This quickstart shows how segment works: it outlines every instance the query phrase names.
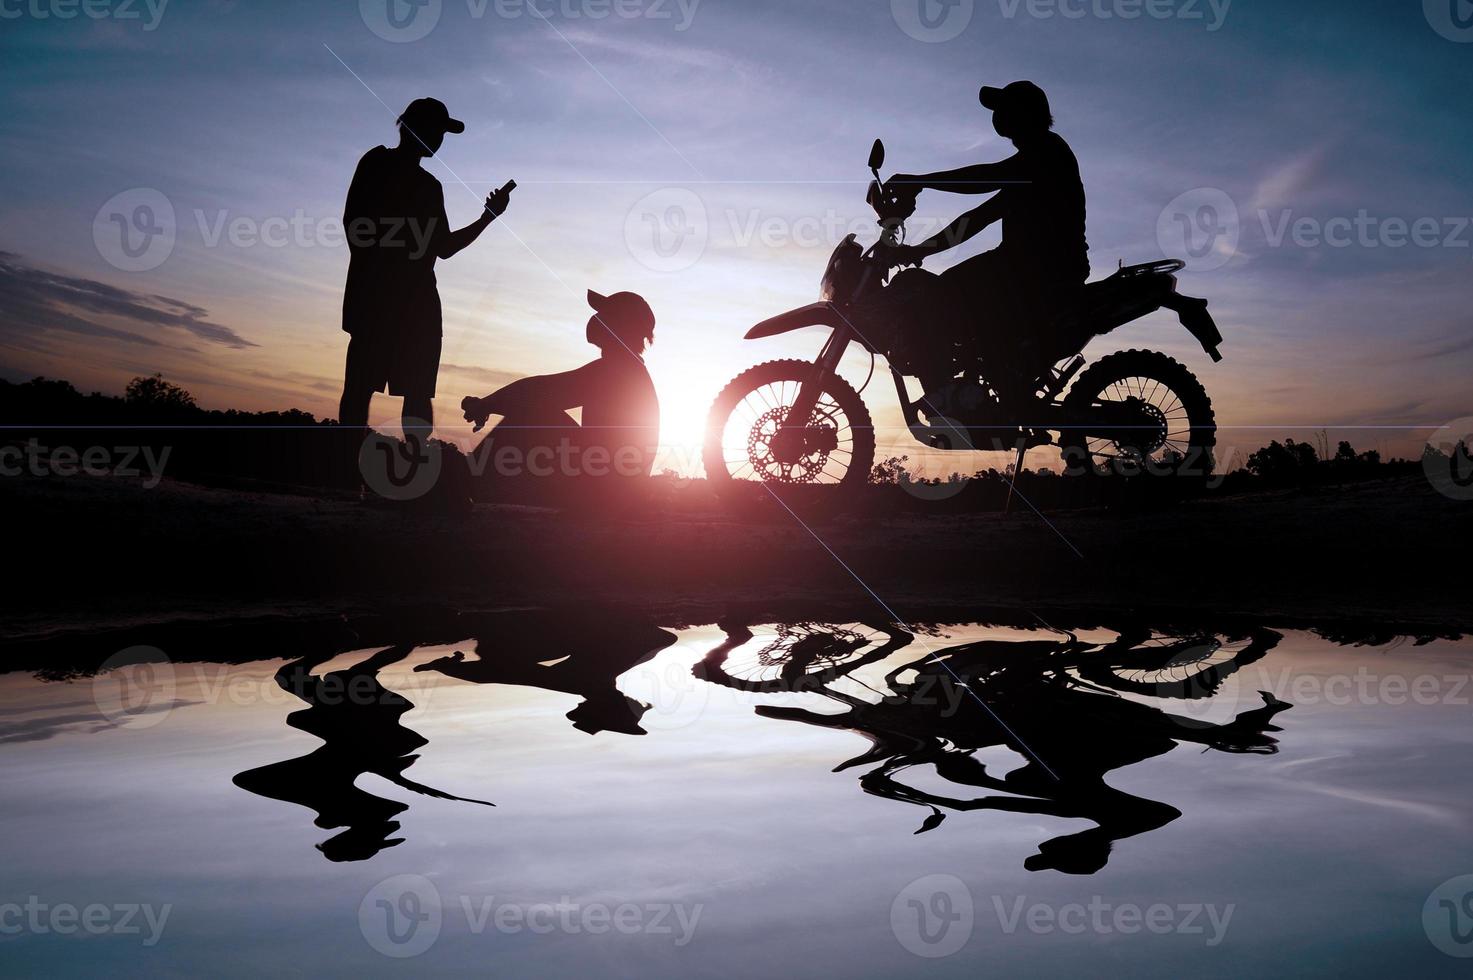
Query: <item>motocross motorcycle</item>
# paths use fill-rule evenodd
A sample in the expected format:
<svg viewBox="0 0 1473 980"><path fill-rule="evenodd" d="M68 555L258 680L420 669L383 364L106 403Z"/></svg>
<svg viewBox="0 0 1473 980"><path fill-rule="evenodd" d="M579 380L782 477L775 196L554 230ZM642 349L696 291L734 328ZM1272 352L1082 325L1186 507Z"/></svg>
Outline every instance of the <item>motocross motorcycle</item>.
<svg viewBox="0 0 1473 980"><path fill-rule="evenodd" d="M879 239L865 250L851 233L836 249L821 280L820 301L761 322L746 332L746 339L762 339L812 326L831 331L814 362L776 359L740 373L718 396L709 415L702 462L715 491L730 498L756 486L775 491L827 484L849 491L869 481L875 458L875 429L860 392L836 372L850 344L859 344L872 355L887 355L907 429L919 443L940 450L1018 450L1019 466L1029 447L1053 444L1062 452L1068 474L1167 472L1206 476L1212 471L1215 424L1210 398L1196 377L1175 359L1154 351L1130 350L1109 354L1088 367L1081 351L1091 340L1157 310L1170 308L1216 363L1222 338L1203 301L1177 294L1175 275L1186 263L1173 259L1122 268L1106 279L1083 285L1045 322L1017 325L1026 341L1008 370L1024 369L1032 394L1004 405L982 356L964 342L950 342L952 378L943 400L930 392L912 400L900 363L865 337L858 311L888 286L905 234L905 222L915 211L918 188L880 181L885 146L876 139L868 165L873 176L866 201L878 215Z"/></svg>

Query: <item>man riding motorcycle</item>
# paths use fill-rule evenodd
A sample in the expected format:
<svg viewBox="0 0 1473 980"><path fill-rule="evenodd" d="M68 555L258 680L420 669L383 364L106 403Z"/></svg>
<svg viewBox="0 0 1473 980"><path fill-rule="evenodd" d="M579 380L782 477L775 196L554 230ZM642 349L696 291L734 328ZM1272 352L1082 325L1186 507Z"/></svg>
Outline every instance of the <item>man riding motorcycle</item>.
<svg viewBox="0 0 1473 980"><path fill-rule="evenodd" d="M993 223L1002 222L1002 241L998 247L967 260L936 277L918 270L901 272L894 278L886 305L892 312L903 306L904 312L887 319L904 321L892 341L893 356L912 362L929 396L942 396L951 377L949 350L951 342L971 343L991 366L989 374L1005 404L1027 396L1028 365L1016 364L1023 323L1046 322L1088 277L1085 195L1075 156L1064 139L1052 131L1053 120L1046 94L1031 81L1016 81L1003 88L982 87L979 101L993 112L994 130L1014 143L1018 153L1002 161L924 175L896 174L885 186L994 195L921 244L897 246L895 266L920 265L925 258L965 242ZM921 318L933 321L919 329Z"/></svg>

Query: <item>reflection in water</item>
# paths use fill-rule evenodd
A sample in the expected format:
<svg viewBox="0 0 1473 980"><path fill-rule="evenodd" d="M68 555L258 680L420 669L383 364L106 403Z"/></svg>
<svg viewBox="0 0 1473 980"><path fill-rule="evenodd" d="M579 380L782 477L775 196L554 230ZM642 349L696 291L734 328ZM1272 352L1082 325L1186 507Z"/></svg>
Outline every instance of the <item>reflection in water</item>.
<svg viewBox="0 0 1473 980"><path fill-rule="evenodd" d="M634 735L647 734L638 722L650 706L626 696L615 685L619 676L677 641L675 634L610 611L579 615L528 613L509 617L493 631L477 639L476 659L468 660L462 651L415 667L415 671L435 671L471 683L517 685L576 695L583 700L566 715L574 727L589 734L610 731Z"/></svg>
<svg viewBox="0 0 1473 980"><path fill-rule="evenodd" d="M317 827L348 829L317 846L330 861L367 860L383 849L404 842L388 836L401 828L395 819L408 805L372 795L354 785L359 776L373 772L406 789L436 798L494 805L447 794L407 779L403 773L419 756L412 754L429 740L400 724L400 718L415 704L380 684L378 672L407 658L414 645L397 645L379 652L356 666L317 677L311 671L334 656L327 651L285 665L276 673L276 683L310 705L286 718L289 725L321 738L326 744L309 755L240 773L233 782L256 795L297 803L318 812ZM673 633L610 613L576 616L527 613L498 618L495 630L479 637L473 661L461 651L414 667L473 683L518 685L578 695L583 699L567 716L577 728L592 735L604 730L645 735L638 721L649 706L622 695L614 684L619 675L677 641Z"/></svg>
<svg viewBox="0 0 1473 980"><path fill-rule="evenodd" d="M282 666L274 676L277 684L309 705L287 716L287 725L321 738L325 744L308 755L239 773L234 784L257 795L302 805L317 812L316 825L326 829L347 828L317 846L330 861L351 861L368 859L385 848L402 843L404 839L388 837L401 826L395 819L408 805L371 794L354 785L357 778L370 772L413 792L442 799L463 800L411 780L403 774L419 757L411 753L427 744L427 739L400 724L400 718L415 705L379 683L378 672L404 659L414 648L401 644L383 650L352 667L316 677L311 671L332 658L330 653L315 654Z"/></svg>
<svg viewBox="0 0 1473 980"><path fill-rule="evenodd" d="M1068 632L1055 639L984 639L950 645L936 628L925 637L886 622L845 625L799 623L759 629L733 619L718 624L726 636L692 667L695 678L741 692L757 702L756 717L850 732L869 740L869 750L838 765L835 771L857 769L863 792L929 810L916 833L935 830L951 812L992 810L1088 820L1091 828L1044 841L1025 868L1091 875L1105 866L1115 842L1153 831L1182 816L1172 805L1122 791L1106 782L1109 774L1190 744L1232 753L1275 753L1274 718L1290 704L1262 691L1260 704L1218 724L1160 704L1211 705L1230 675L1266 656L1281 640L1277 633L1157 635L1145 630L1121 632L1106 642L1087 642ZM361 861L404 841L393 835L408 804L374 795L355 784L370 773L420 795L491 806L425 786L405 776L428 739L400 723L414 702L385 686L380 673L407 660L417 647L402 638L422 635L433 646L461 627L476 638L473 655L460 651L413 665L412 669L482 686L493 711L496 684L574 695L580 702L565 715L579 732L645 735L641 722L650 707L619 689L620 677L677 643L677 636L638 616L587 605L577 610L502 612L396 629L396 641L351 667L319 675L314 673L346 648L341 638L321 638L311 653L276 670L275 684L307 705L286 717L287 725L322 739L323 745L304 756L241 772L233 780L240 789L315 810L317 827L341 831L317 846L330 861ZM988 749L1009 749L1024 764L999 774L977 755ZM933 772L948 788L922 781ZM826 701L841 710L816 710Z"/></svg>
<svg viewBox="0 0 1473 980"><path fill-rule="evenodd" d="M828 611L826 623L771 626L772 617L653 631L654 621L604 616L582 601L574 614L415 608L300 621L174 622L8 648L0 672L0 775L6 787L0 901L173 903L166 938L148 953L157 974L220 973L220 936L232 935L233 972L294 972L331 950L330 974L381 973L385 959L362 931L364 895L409 873L428 877L443 900L440 940L414 962L419 973L471 974L492 959L509 974L691 976L730 962L870 978L915 973L915 947L894 930L894 903L939 880L973 898L973 929L965 947L927 972L1076 975L1109 961L1121 974L1280 973L1285 948L1360 973L1453 974L1456 962L1439 951L1460 938L1442 884L1468 870L1473 786L1450 775L1473 748L1466 689L1473 640L1346 648L1299 629L1279 637L1220 620L1196 636L1084 628L1076 636L969 624L913 632ZM498 906L554 907L571 901L705 906L696 940L681 948L656 931L511 935L495 927ZM1131 903L1238 908L1222 948L1206 954L1203 935L1041 932L1027 925L1033 909L1085 907L1098 899L1119 909ZM7 974L51 976L138 972L138 942L52 933L0 937ZM118 670L116 653L141 645L156 648L152 671ZM424 799L406 777L497 806ZM172 708L109 722L125 685L128 703ZM650 736L617 735L618 710ZM465 655L413 672L459 648Z"/></svg>
<svg viewBox="0 0 1473 980"><path fill-rule="evenodd" d="M1094 828L1045 841L1024 867L1087 875L1104 868L1114 842L1158 829L1181 815L1173 806L1116 790L1104 781L1107 773L1161 755L1184 742L1235 753L1274 753L1273 717L1291 705L1262 691L1262 705L1222 725L1177 715L1119 696L1121 692L1195 701L1214 696L1227 675L1262 658L1281 637L1263 629L1224 644L1211 635L1152 640L1148 634L1123 634L1108 644L1082 643L1072 635L1061 641L986 640L939 649L893 668L883 677L887 689L874 701L835 688L833 682L906 646L912 638L891 628L874 648L864 633L841 627L788 626L744 663L732 664L733 653L753 640L747 627L729 623L727 640L712 650L696 668L697 676L753 692L816 692L848 709L833 715L790 706L760 705L758 715L854 732L870 740L870 750L837 766L835 771L868 766L859 781L867 793L928 808L932 812L916 833L932 830L944 820L944 811L997 810L1091 820ZM991 791L993 795L964 798L929 793L899 781L902 771L926 765L955 786ZM1028 760L1023 766L998 777L974 756L978 749L1008 747Z"/></svg>

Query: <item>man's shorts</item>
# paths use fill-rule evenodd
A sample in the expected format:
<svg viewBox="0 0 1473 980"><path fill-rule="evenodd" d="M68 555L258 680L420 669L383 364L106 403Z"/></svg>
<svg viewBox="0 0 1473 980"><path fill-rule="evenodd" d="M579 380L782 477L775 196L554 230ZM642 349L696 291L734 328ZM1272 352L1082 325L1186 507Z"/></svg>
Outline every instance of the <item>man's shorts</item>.
<svg viewBox="0 0 1473 980"><path fill-rule="evenodd" d="M439 333L421 332L402 332L390 335L354 334L348 347L346 367L346 388L353 390L387 391L390 395L411 398L431 398L435 396L442 341Z"/></svg>

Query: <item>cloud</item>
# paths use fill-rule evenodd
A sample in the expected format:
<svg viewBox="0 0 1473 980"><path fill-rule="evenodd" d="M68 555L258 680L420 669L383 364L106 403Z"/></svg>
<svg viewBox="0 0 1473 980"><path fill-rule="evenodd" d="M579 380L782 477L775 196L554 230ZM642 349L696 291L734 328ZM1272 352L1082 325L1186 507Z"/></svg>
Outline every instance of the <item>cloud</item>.
<svg viewBox="0 0 1473 980"><path fill-rule="evenodd" d="M1323 179L1325 171L1324 164L1331 148L1329 144L1323 144L1303 151L1291 157L1261 178L1256 187L1249 208L1253 211L1276 207L1284 207L1301 199L1306 191L1312 189Z"/></svg>
<svg viewBox="0 0 1473 980"><path fill-rule="evenodd" d="M456 374L487 387L488 391L498 389L526 375L499 370L475 367L450 363L443 363L440 369L442 374Z"/></svg>
<svg viewBox="0 0 1473 980"><path fill-rule="evenodd" d="M1431 345L1423 344L1399 360L1406 362L1414 362L1440 359L1468 351L1473 349L1473 333L1442 340Z"/></svg>
<svg viewBox="0 0 1473 980"><path fill-rule="evenodd" d="M61 275L29 266L14 253L0 252L0 330L7 333L58 330L149 347L167 346L161 339L114 326L104 321L119 322L126 326L179 330L208 342L236 349L257 347L227 326L209 322L207 309L166 296L134 292L89 279Z"/></svg>

